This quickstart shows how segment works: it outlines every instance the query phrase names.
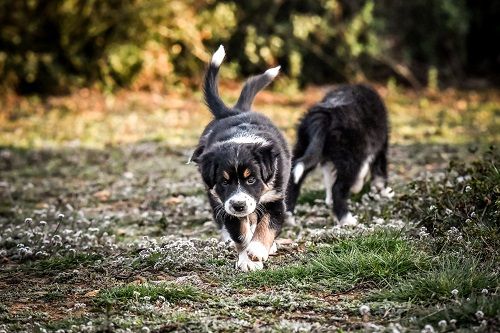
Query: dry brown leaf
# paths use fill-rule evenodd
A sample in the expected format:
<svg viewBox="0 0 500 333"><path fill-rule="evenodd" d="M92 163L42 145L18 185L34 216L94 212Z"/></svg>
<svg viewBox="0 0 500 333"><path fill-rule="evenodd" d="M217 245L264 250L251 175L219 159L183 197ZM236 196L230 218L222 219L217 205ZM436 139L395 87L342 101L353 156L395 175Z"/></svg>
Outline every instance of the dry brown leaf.
<svg viewBox="0 0 500 333"><path fill-rule="evenodd" d="M97 198L100 201L106 201L110 198L111 194L109 190L103 190L96 192L93 196Z"/></svg>
<svg viewBox="0 0 500 333"><path fill-rule="evenodd" d="M84 293L84 297L93 297L97 296L97 295L100 291L98 288L97 290L93 290L88 292L85 294Z"/></svg>

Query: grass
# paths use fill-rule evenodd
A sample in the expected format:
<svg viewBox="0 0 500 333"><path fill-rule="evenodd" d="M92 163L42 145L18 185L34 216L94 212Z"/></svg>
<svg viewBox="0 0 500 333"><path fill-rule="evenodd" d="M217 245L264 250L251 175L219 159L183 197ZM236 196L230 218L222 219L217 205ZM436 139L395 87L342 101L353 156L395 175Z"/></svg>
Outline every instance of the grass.
<svg viewBox="0 0 500 333"><path fill-rule="evenodd" d="M423 326L429 322L433 323L434 327L438 327L438 323L443 320L447 321L447 327L450 329L462 327L464 328L471 327L486 330L487 327L481 327L481 323L484 319L489 326L498 325L500 304L500 297L497 293L496 295L475 295L468 298L460 298L454 302L447 303L437 308L420 308L414 310L417 315L417 323ZM457 323L454 325L449 322L455 319ZM481 316L477 311L480 311L484 314Z"/></svg>
<svg viewBox="0 0 500 333"><path fill-rule="evenodd" d="M102 259L102 255L96 254L77 253L75 254L68 254L60 257L56 256L48 258L35 261L26 262L22 268L22 269L26 271L35 272L42 272L45 274L55 274L58 272L76 268L82 266L89 265L98 260Z"/></svg>
<svg viewBox="0 0 500 333"><path fill-rule="evenodd" d="M154 302L159 300L160 296L164 298L164 301L172 303L177 303L183 300L196 301L201 301L207 298L207 296L197 289L189 285L179 285L168 283L159 283L157 284L143 283L141 284L128 284L115 287L101 291L95 301L98 304L107 304L122 303L135 300L144 299L144 297L149 297L149 301Z"/></svg>
<svg viewBox="0 0 500 333"><path fill-rule="evenodd" d="M417 272L400 281L396 284L375 295L372 299L378 300L403 301L417 302L427 304L433 304L440 301L450 301L456 299L457 297L463 298L477 296L484 289L495 290L500 284L496 265L491 262L482 263L475 258L470 256L462 257L456 253L452 254L445 254L436 258L434 263L430 269ZM458 296L456 297L452 295L452 290L458 290Z"/></svg>
<svg viewBox="0 0 500 333"><path fill-rule="evenodd" d="M400 233L389 231L380 231L370 234L362 234L343 239L335 243L319 247L302 263L260 272L253 272L239 278L238 284L256 287L289 284L300 285L304 286L313 283L319 283L335 291L344 290L361 285L384 286L391 282L396 281L409 274L425 268L429 265L429 258L426 254L406 240Z"/></svg>
<svg viewBox="0 0 500 333"><path fill-rule="evenodd" d="M305 183L297 208L298 227L283 226L278 253L270 258L262 272L244 273L234 270L235 250L217 240L218 234L196 167L184 164L203 127L210 117L198 95L152 97L142 92L127 92L119 96L90 95L89 100L79 101L76 95L39 100L28 98L13 103L22 114L14 115L7 104L0 117L0 331L36 331L63 329L67 331L189 331L204 332L256 330L263 331L357 331L377 328L392 331L391 324L404 326L399 331L418 332L430 323L437 332L439 320L447 320L447 331L500 331L500 316L498 266L500 235L498 228L500 205L500 156L495 148L483 155L485 144L499 142L500 99L495 91L441 91L437 94L416 94L396 88L378 86L391 114L390 185L396 192L394 200L377 200L369 188L350 199L350 207L361 223L353 228L334 228L330 210L325 206L321 172L314 171ZM256 102L256 109L268 115L293 142L295 121L308 106L322 97L322 89L312 89L295 96L264 92ZM238 92L222 86L223 97L235 101ZM58 233L58 245L39 242ZM371 308L368 318L360 315L361 304ZM58 213L66 215L58 228ZM476 312L483 311L484 320L477 319ZM24 223L26 217L34 219L31 225ZM40 256L22 255L44 251Z"/></svg>

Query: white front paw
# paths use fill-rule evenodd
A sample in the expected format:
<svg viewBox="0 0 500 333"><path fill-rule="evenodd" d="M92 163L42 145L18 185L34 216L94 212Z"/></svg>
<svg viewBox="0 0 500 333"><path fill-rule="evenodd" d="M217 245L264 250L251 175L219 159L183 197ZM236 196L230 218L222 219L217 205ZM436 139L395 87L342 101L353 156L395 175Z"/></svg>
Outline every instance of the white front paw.
<svg viewBox="0 0 500 333"><path fill-rule="evenodd" d="M380 191L380 195L383 197L389 198L389 199L394 197L395 193L391 187L386 187Z"/></svg>
<svg viewBox="0 0 500 333"><path fill-rule="evenodd" d="M357 219L349 212L339 221L340 226L344 226L355 225L358 223Z"/></svg>
<svg viewBox="0 0 500 333"><path fill-rule="evenodd" d="M268 258L269 251L267 249L260 241L251 241L248 246L246 250L247 253L249 258L253 261L266 261Z"/></svg>
<svg viewBox="0 0 500 333"><path fill-rule="evenodd" d="M239 253L239 255L238 260L236 264L236 268L238 268L245 272L259 270L263 268L263 264L261 261L257 262L252 261L248 256L246 252L246 250L245 250Z"/></svg>

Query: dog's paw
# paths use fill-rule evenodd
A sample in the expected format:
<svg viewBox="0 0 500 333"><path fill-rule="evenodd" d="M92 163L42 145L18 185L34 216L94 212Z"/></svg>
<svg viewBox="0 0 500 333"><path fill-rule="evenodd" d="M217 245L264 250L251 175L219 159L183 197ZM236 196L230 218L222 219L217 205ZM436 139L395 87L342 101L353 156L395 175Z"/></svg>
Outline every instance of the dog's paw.
<svg viewBox="0 0 500 333"><path fill-rule="evenodd" d="M350 226L357 225L358 223L357 219L349 212L339 221L340 226Z"/></svg>
<svg viewBox="0 0 500 333"><path fill-rule="evenodd" d="M383 197L391 199L393 198L395 194L394 190L390 187L386 187L380 191L380 195Z"/></svg>
<svg viewBox="0 0 500 333"><path fill-rule="evenodd" d="M267 249L261 242L257 241L251 241L246 249L247 254L250 259L250 260L260 262L266 261L268 258L269 252Z"/></svg>
<svg viewBox="0 0 500 333"><path fill-rule="evenodd" d="M245 272L258 270L263 269L263 263L260 261L252 261L248 256L246 250L245 250L241 252L240 251L238 258L238 260L236 264L236 268L241 270Z"/></svg>
<svg viewBox="0 0 500 333"><path fill-rule="evenodd" d="M277 246L276 242L273 242L273 244L270 249L269 251L269 255L273 255L276 254L277 250Z"/></svg>
<svg viewBox="0 0 500 333"><path fill-rule="evenodd" d="M297 226L295 217L292 212L285 212L285 219L284 223L289 226Z"/></svg>

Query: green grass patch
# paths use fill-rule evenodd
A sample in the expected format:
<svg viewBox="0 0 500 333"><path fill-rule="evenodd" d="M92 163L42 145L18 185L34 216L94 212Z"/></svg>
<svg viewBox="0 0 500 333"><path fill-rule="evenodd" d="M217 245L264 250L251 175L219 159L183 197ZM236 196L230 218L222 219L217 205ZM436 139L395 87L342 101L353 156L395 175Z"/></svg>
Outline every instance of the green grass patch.
<svg viewBox="0 0 500 333"><path fill-rule="evenodd" d="M439 307L430 307L417 309L413 309L413 314L417 319L415 323L419 328L429 323L435 327L438 327L438 323L443 320L447 321L447 327L459 329L468 329L473 326L480 326L482 321L485 320L487 324L484 328L489 327L492 333L494 330L494 325L498 323L498 319L500 315L500 295L480 295L478 296L472 296L468 299L462 298L454 302L439 305ZM450 320L456 320L456 324L450 324Z"/></svg>
<svg viewBox="0 0 500 333"><path fill-rule="evenodd" d="M147 283L143 284L128 284L114 287L100 292L95 302L98 304L107 304L122 303L127 301L140 300L144 300L144 297L149 297L149 301L157 301L161 296L165 298L165 301L176 303L182 300L200 301L209 297L194 287L187 285L179 285L168 283L153 284Z"/></svg>
<svg viewBox="0 0 500 333"><path fill-rule="evenodd" d="M314 205L316 200L324 200L325 198L325 191L323 190L309 190L307 191L302 191L302 192L297 200L298 205L299 204L307 204Z"/></svg>
<svg viewBox="0 0 500 333"><path fill-rule="evenodd" d="M408 276L390 288L381 291L374 294L371 298L376 300L407 301L429 303L434 303L438 301L455 299L458 297L468 297L480 293L482 289L489 289L496 288L500 283L500 279L496 273L493 263L480 263L476 258L462 257L457 254L454 255L444 255L438 258L431 269L416 273ZM451 295L454 289L458 290L458 296Z"/></svg>
<svg viewBox="0 0 500 333"><path fill-rule="evenodd" d="M33 272L38 271L42 271L46 274L55 273L62 271L76 268L76 267L89 265L97 260L102 259L102 256L98 254L93 254L78 253L74 254L69 254L62 256L55 256L40 260L27 262L22 268L22 270Z"/></svg>
<svg viewBox="0 0 500 333"><path fill-rule="evenodd" d="M377 286L386 286L389 282L398 280L410 273L427 268L430 264L430 259L425 253L403 237L400 233L392 231L380 231L370 234L360 234L342 239L336 243L317 248L302 263L260 272L252 272L238 278L237 283L241 285L256 287L272 285L294 284L294 285L318 283L330 288L342 290L360 284L369 284Z"/></svg>

